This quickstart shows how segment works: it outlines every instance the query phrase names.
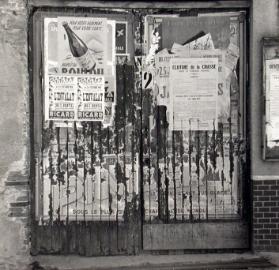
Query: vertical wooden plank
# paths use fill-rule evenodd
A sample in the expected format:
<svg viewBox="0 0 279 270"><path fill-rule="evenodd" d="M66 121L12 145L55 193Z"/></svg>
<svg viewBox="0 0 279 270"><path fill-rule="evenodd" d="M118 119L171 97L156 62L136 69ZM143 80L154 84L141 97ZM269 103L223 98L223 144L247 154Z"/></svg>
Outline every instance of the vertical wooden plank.
<svg viewBox="0 0 279 270"><path fill-rule="evenodd" d="M117 95L116 118L115 124L116 140L116 151L117 159L116 166L117 188L117 225L118 223L117 232L117 244L118 252L121 254L125 253L127 245L126 240L127 235L123 232L126 231L126 224L125 226L124 221L125 199L125 189L124 185L125 179L125 174L123 171L123 149L125 141L125 138L123 138L124 129L125 129L124 123L125 121L123 117L124 116L125 104L123 104L123 94L124 90L123 87L124 73L123 75L124 70L123 66L117 66Z"/></svg>
<svg viewBox="0 0 279 270"><path fill-rule="evenodd" d="M143 191L144 197L143 195L144 203L144 218L145 222L151 222L152 216L152 197L153 195L151 191L151 181L153 182L151 178L153 177L152 170L152 158L151 142L152 138L151 131L151 120L152 122L151 113L151 105L152 99L150 90L145 90L142 94L141 109L142 107L142 123L141 121L142 129L142 144L143 160L142 164L143 168Z"/></svg>
<svg viewBox="0 0 279 270"><path fill-rule="evenodd" d="M39 166L38 170L32 166L30 171L31 173L31 180L30 184L31 190L31 197L30 195L31 203L31 248L30 253L36 255L40 251L39 242L40 230L39 226L40 222L38 221L36 216L40 210L43 212L43 206L41 202L42 196L40 193L35 196L36 188L36 182L40 183L41 181L43 184L43 174L42 137L41 137L43 128L42 121L42 113L41 102L42 98L41 91L36 91L36 89L41 89L41 81L39 77L39 71L41 64L42 59L41 55L41 47L37 44L41 44L42 32L40 31L42 19L40 13L34 13L33 18L29 21L31 26L33 26L29 28L29 37L30 44L28 52L33 57L30 57L29 75L32 80L32 84L30 86L30 102L33 102L34 105L33 112L31 108L30 115L30 125L33 125L34 131L33 136L30 138L34 140L34 145L31 144L31 161L35 161L38 155L38 162L37 166ZM36 206L38 206L38 211L36 211ZM41 223L45 222L42 218Z"/></svg>
<svg viewBox="0 0 279 270"><path fill-rule="evenodd" d="M130 160L128 165L127 172L126 172L129 184L128 195L129 200L128 201L127 210L129 213L129 224L128 247L128 254L137 254L139 247L139 219L140 215L139 208L138 187L134 185L138 185L138 177L136 176L136 172L137 168L134 166L138 166L138 158L136 154L134 130L135 130L135 110L136 106L135 102L134 81L134 68L131 66L127 66L125 79L126 77L127 97L127 113L128 132L126 136L127 145L126 150Z"/></svg>
<svg viewBox="0 0 279 270"><path fill-rule="evenodd" d="M75 250L76 254L78 251L78 241L79 237L78 232L79 223L78 212L78 194L80 193L79 188L78 182L79 168L78 164L79 154L78 135L77 122L74 122L74 160L75 180L75 223L70 225L70 231L73 232L72 243L70 246L71 247Z"/></svg>
<svg viewBox="0 0 279 270"><path fill-rule="evenodd" d="M208 131L205 131L205 145L204 158L205 174L205 181L206 203L206 220L208 221L209 214L208 207L209 207L208 202Z"/></svg>
<svg viewBox="0 0 279 270"><path fill-rule="evenodd" d="M183 223L185 219L184 206L184 153L183 136L183 131L182 129L179 133L179 145L180 143L179 151L180 156L179 158L180 172L180 176L181 194L181 214L181 219Z"/></svg>
<svg viewBox="0 0 279 270"><path fill-rule="evenodd" d="M196 161L196 165L197 183L197 205L198 210L197 217L200 221L201 217L201 213L200 202L200 158L201 154L200 143L200 132L201 131L197 130L195 136L196 134L196 158L195 156Z"/></svg>
<svg viewBox="0 0 279 270"><path fill-rule="evenodd" d="M174 206L174 217L173 215L174 221L176 221L177 215L177 205L176 186L176 165L175 154L176 156L175 145L176 141L175 140L175 131L172 131L172 173L173 191L173 199L174 203L173 208Z"/></svg>
<svg viewBox="0 0 279 270"><path fill-rule="evenodd" d="M98 157L97 145L98 141L98 123L96 122L91 122L90 125L90 170L92 186L92 197L91 202L92 200L92 205L91 209L92 209L90 224L90 231L89 229L90 237L90 253L92 256L96 255L100 255L101 253L99 241L99 233L98 228L96 225L96 221L97 201L96 186L97 182L96 177L97 171L95 167L97 163Z"/></svg>
<svg viewBox="0 0 279 270"><path fill-rule="evenodd" d="M215 175L216 167L216 160L217 156L216 147L216 132L215 123L213 120L213 128L210 145L210 174L211 174L209 179L211 180L210 183L210 188L211 194L213 190L213 195L210 196L210 210L209 214L211 218L216 219L217 215L216 195L216 179Z"/></svg>
<svg viewBox="0 0 279 270"><path fill-rule="evenodd" d="M190 128L188 133L189 135L189 147L188 151L189 161L189 220L192 221L193 219L193 211L192 194L192 153L193 149L192 142L192 133L191 126L191 122L189 119Z"/></svg>
<svg viewBox="0 0 279 270"><path fill-rule="evenodd" d="M66 129L66 225L65 223L66 227L67 243L67 254L69 251L69 246L70 240L69 242L70 236L69 218L69 135L68 126Z"/></svg>

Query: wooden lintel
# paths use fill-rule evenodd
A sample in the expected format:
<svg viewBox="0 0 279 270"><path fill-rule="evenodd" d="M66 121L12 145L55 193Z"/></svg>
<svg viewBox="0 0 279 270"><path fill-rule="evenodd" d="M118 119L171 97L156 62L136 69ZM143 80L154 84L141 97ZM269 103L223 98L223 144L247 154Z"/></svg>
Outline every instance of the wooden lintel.
<svg viewBox="0 0 279 270"><path fill-rule="evenodd" d="M183 8L187 9L196 8L215 8L219 9L228 8L249 8L252 2L248 0L222 1L171 1L167 2L163 1L154 1L150 2L140 1L99 1L81 0L77 1L69 0L60 1L56 0L29 0L27 4L31 7L77 7L100 8L119 8L123 9L140 8L157 8Z"/></svg>

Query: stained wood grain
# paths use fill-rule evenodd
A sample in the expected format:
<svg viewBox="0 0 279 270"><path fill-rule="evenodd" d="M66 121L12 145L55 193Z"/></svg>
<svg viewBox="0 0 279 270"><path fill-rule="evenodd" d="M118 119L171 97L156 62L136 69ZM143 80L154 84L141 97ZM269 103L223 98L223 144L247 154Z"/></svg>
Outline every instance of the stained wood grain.
<svg viewBox="0 0 279 270"><path fill-rule="evenodd" d="M208 222L206 223L199 223L169 224L145 224L143 227L143 233L144 237L143 248L145 250L166 250L189 249L193 250L200 249L224 249L249 248L249 238L247 232L247 227L248 225L242 222L236 222L216 223Z"/></svg>

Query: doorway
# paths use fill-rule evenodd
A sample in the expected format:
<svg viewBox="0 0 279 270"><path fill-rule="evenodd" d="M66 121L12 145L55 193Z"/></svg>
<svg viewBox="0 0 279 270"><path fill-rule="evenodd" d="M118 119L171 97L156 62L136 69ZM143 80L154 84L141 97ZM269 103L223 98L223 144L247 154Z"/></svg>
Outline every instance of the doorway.
<svg viewBox="0 0 279 270"><path fill-rule="evenodd" d="M240 249L249 248L249 190L247 173L246 124L246 75L247 71L246 12L205 12L200 10L194 14L181 9L172 10L114 9L59 9L43 8L36 11L33 16L32 48L34 116L34 155L32 247L32 254L79 254L89 256L127 254L137 254L144 251ZM104 71L91 72L78 68L59 70L61 42L71 47L69 36L62 32L62 21L68 21L70 26L80 23L105 23L107 29L104 41L107 53ZM104 96L103 107L104 116L101 121L94 119L71 120L66 117L72 114L51 113L51 103L61 105L50 94L50 79L57 89L65 88L65 78L72 78L81 84L85 79L103 77ZM77 27L75 35L83 37ZM68 59L63 68L71 66ZM100 106L96 100L92 106ZM82 115L96 117L90 113ZM66 88L76 89L69 84ZM86 95L81 95L85 103Z"/></svg>

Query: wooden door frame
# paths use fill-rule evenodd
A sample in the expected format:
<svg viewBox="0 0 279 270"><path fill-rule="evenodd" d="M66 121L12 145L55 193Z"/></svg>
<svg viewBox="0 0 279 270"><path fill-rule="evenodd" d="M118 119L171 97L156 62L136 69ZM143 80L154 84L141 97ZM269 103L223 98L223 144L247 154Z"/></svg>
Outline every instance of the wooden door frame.
<svg viewBox="0 0 279 270"><path fill-rule="evenodd" d="M115 9L119 8L124 9L153 9L168 9L172 8L179 9L190 9L214 11L230 11L247 10L247 21L248 21L251 4L251 1L247 0L233 1L208 1L206 2L202 1L172 2L168 3L159 1L150 3L142 1L143 2L125 2L125 4L120 1L101 1L91 1L87 0L79 1L66 0L62 2L58 0L28 0L29 19L28 48L29 71L30 93L30 126L32 130L35 123L34 110L33 105L36 106L34 102L33 95L35 89L35 85L39 85L41 83L36 79L37 72L40 72L39 69L41 59L39 54L35 51L37 59L34 62L34 54L33 50L36 44L42 42L35 38L31 27L34 14L36 10L50 7L55 9L64 8L92 8ZM31 133L30 140L30 159L31 163L30 168L31 206L31 224L34 225L36 214L35 202L36 188L35 181L36 183L35 175L37 174L36 170L37 156L36 158L37 149L35 143L35 138L36 134ZM249 230L249 245L251 248L251 230ZM247 81L246 88L249 94L249 85ZM249 63L249 55L247 51L247 57L246 62ZM143 252L143 246L140 247L140 252ZM247 22L247 32L249 32L249 26ZM251 192L249 187L247 187L249 193L249 197ZM249 130L247 130L246 136L249 136ZM249 147L248 149L247 158L249 158ZM246 105L249 103L246 97ZM249 221L249 229L251 227L250 220ZM247 122L249 119L249 114L247 117ZM201 247L196 247L199 249L204 249ZM246 48L249 48L248 43ZM250 203L248 206L251 209Z"/></svg>

